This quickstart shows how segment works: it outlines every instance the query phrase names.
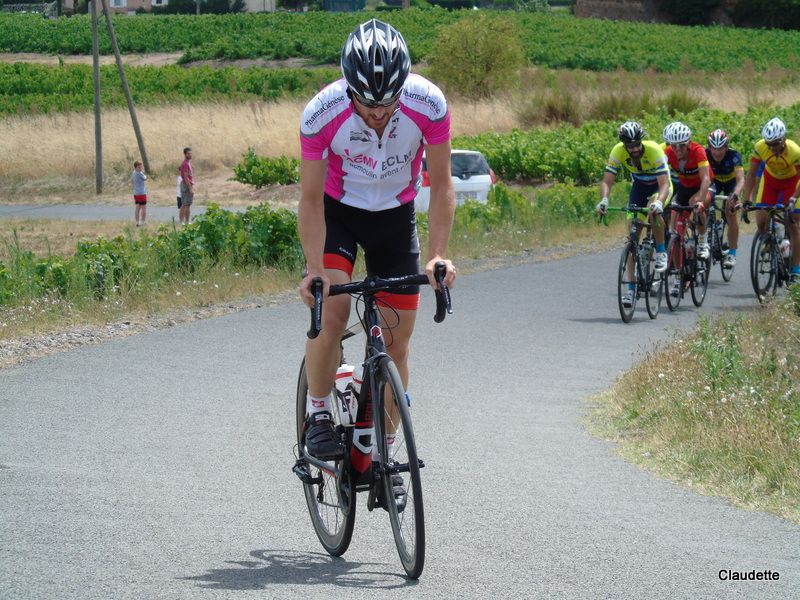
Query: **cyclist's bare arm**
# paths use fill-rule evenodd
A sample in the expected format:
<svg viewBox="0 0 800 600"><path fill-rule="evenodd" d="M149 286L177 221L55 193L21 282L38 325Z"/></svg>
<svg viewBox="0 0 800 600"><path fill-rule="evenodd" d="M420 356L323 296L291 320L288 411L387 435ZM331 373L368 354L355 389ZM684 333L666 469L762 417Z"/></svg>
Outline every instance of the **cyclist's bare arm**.
<svg viewBox="0 0 800 600"><path fill-rule="evenodd" d="M668 174L657 175L657 180L659 188L657 199L664 206L668 199L670 191L670 178Z"/></svg>
<svg viewBox="0 0 800 600"><path fill-rule="evenodd" d="M761 162L760 158L752 157L750 161L749 167L742 192L742 199L749 202L753 193L758 170Z"/></svg>
<svg viewBox="0 0 800 600"><path fill-rule="evenodd" d="M699 203L703 204L705 206L709 203L708 194L711 182L708 166L698 167L698 174L701 180L700 186L698 192L691 197L690 204Z"/></svg>
<svg viewBox="0 0 800 600"><path fill-rule="evenodd" d="M616 178L615 174L609 172L605 172L602 180L600 184L600 194L601 198L605 198L609 197L610 192L615 182Z"/></svg>
<svg viewBox="0 0 800 600"><path fill-rule="evenodd" d="M312 278L317 276L323 279L323 295L328 295L329 282L324 270L323 263L324 243L326 236L323 199L324 193L324 186L327 164L327 160L312 160L302 159L300 166L301 195L298 208L298 227L300 239L307 265L307 273L300 285L299 292L302 300L307 306L312 307L314 302L314 297L310 287Z"/></svg>
<svg viewBox="0 0 800 600"><path fill-rule="evenodd" d="M455 194L451 176L450 162L451 146L450 141L426 146L426 159L430 184L430 201L428 214L429 222L429 246L425 270L431 285L436 287L433 271L435 263L442 260L446 263L447 272L445 279L445 285L452 287L455 279L455 270L451 262L444 258L450 236L455 208Z"/></svg>

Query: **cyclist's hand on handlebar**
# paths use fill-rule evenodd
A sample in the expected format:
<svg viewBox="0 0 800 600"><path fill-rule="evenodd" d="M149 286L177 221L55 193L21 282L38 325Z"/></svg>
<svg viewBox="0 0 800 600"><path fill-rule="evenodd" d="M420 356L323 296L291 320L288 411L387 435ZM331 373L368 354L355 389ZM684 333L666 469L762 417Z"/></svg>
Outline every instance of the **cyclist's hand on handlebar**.
<svg viewBox="0 0 800 600"><path fill-rule="evenodd" d="M601 216L607 213L607 210L609 203L608 197L604 197L596 206L596 213Z"/></svg>
<svg viewBox="0 0 800 600"><path fill-rule="evenodd" d="M654 200L649 206L649 210L650 214L655 215L663 213L663 203L659 200Z"/></svg>
<svg viewBox="0 0 800 600"><path fill-rule="evenodd" d="M304 304L313 309L315 300L311 287L312 281L315 277L321 278L323 282L323 298L327 296L329 291L330 283L329 279L325 273L307 273L304 276L297 291Z"/></svg>
<svg viewBox="0 0 800 600"><path fill-rule="evenodd" d="M746 199L742 204L742 221L748 224L750 223L748 212L752 206L752 202Z"/></svg>
<svg viewBox="0 0 800 600"><path fill-rule="evenodd" d="M445 264L446 272L444 280L444 284L449 288L453 287L456 277L456 269L450 260L444 259L438 256L436 256L427 262L425 268L425 273L427 276L431 286L435 289L439 289L434 275L436 262L442 262Z"/></svg>

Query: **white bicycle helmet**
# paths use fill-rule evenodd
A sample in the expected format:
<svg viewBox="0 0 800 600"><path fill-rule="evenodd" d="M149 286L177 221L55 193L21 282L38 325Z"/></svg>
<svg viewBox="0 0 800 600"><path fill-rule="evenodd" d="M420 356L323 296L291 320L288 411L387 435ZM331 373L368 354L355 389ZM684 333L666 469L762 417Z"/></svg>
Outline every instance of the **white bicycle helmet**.
<svg viewBox="0 0 800 600"><path fill-rule="evenodd" d="M710 147L714 149L722 149L726 147L729 143L729 138L727 134L724 130L720 129L716 129L709 134L707 139Z"/></svg>
<svg viewBox="0 0 800 600"><path fill-rule="evenodd" d="M764 140L769 143L781 140L786 137L786 125L780 118L774 117L763 126L761 134Z"/></svg>
<svg viewBox="0 0 800 600"><path fill-rule="evenodd" d="M347 38L341 53L341 69L349 87L358 97L372 103L385 103L398 95L409 73L411 64L409 52L403 36L392 26L375 18L356 27Z"/></svg>
<svg viewBox="0 0 800 600"><path fill-rule="evenodd" d="M691 137L691 131L689 127L680 122L673 122L666 126L663 132L663 138L667 144L680 144L688 142Z"/></svg>

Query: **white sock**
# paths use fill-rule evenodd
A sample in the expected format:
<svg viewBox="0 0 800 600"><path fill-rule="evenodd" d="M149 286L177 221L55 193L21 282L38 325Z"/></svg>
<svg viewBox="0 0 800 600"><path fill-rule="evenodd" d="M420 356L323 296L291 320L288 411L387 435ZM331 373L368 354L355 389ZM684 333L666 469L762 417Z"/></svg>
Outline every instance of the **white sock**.
<svg viewBox="0 0 800 600"><path fill-rule="evenodd" d="M395 450L395 446L397 439L395 434L386 434L385 437L387 445L387 452L388 456L386 458L387 461L391 460L394 454ZM373 460L378 460L378 451L377 446L373 443L372 451L371 455Z"/></svg>
<svg viewBox="0 0 800 600"><path fill-rule="evenodd" d="M330 400L330 396L326 396L321 398L313 397L309 392L307 395L307 414L310 415L324 411L331 412Z"/></svg>

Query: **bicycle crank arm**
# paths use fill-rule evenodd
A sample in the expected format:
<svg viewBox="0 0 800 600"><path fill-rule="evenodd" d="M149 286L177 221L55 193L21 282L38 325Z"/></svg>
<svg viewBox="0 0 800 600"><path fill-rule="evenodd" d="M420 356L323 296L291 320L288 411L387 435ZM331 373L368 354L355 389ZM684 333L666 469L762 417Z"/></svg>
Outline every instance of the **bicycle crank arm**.
<svg viewBox="0 0 800 600"><path fill-rule="evenodd" d="M399 464L387 465L386 471L390 473L394 473L409 472L409 467L407 463ZM417 459L419 469L420 468L424 468L425 465L422 459Z"/></svg>

